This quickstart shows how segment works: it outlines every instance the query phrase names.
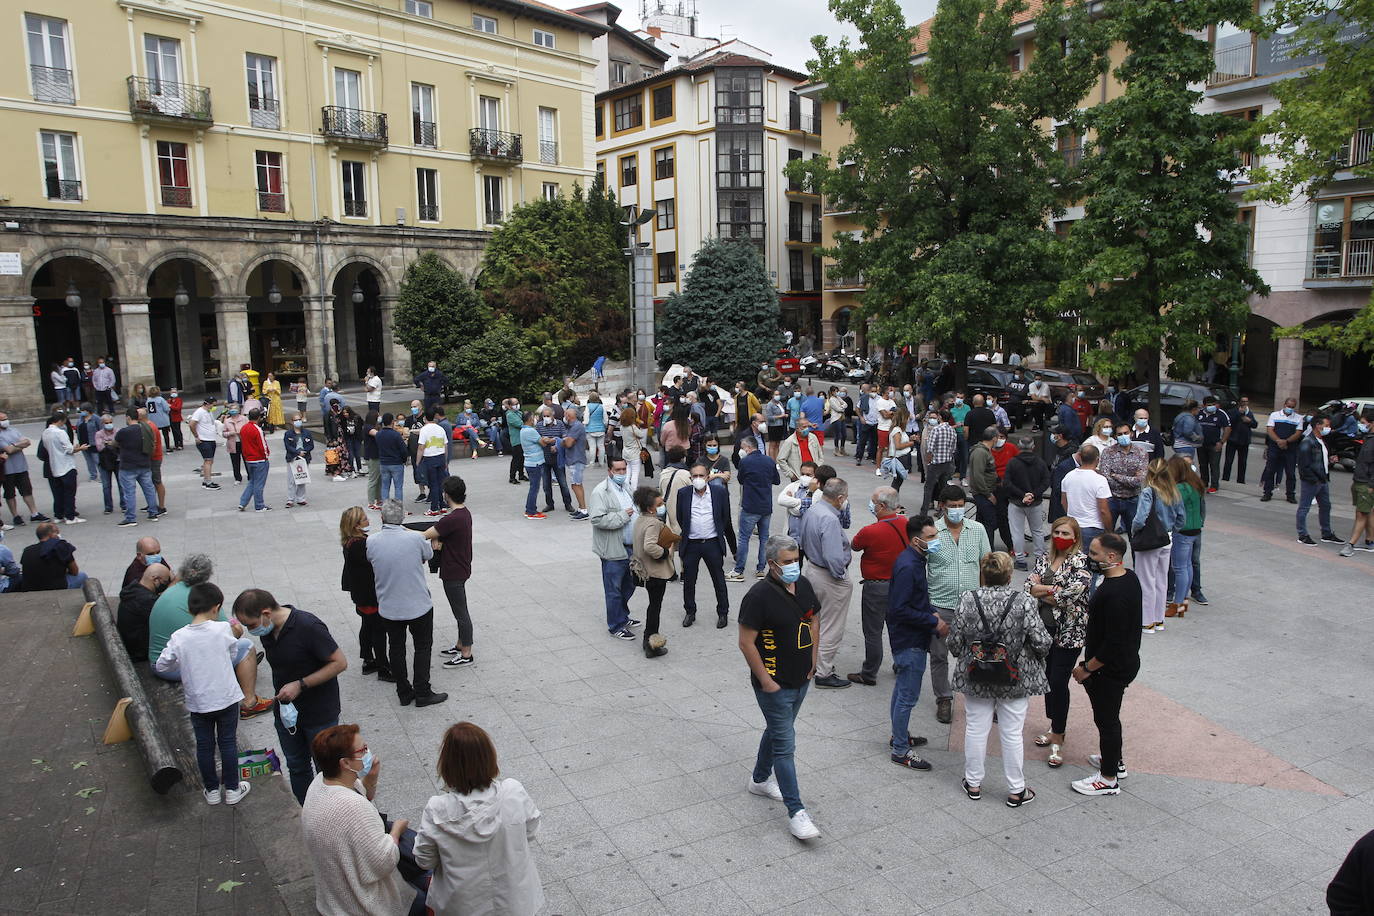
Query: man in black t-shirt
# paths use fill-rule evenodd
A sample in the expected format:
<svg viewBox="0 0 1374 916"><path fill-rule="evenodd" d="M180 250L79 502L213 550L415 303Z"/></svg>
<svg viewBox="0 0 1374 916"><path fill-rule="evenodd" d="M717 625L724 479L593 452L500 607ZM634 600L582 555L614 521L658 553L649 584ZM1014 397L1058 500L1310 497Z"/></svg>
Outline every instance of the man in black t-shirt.
<svg viewBox="0 0 1374 916"><path fill-rule="evenodd" d="M794 539L776 534L766 541L767 577L753 586L741 602L739 614L739 647L749 665L753 688L766 725L749 787L751 793L786 802L790 831L797 839L811 839L820 836L800 800L794 760L795 740L794 724L816 666L815 618L820 604L809 582L800 576L799 547Z"/></svg>
<svg viewBox="0 0 1374 916"><path fill-rule="evenodd" d="M22 586L24 591L62 590L81 587L87 578L86 574L80 571L74 557L75 547L60 536L60 531L56 523L47 520L36 527L37 542L24 549L20 561L22 572Z"/></svg>
<svg viewBox="0 0 1374 916"><path fill-rule="evenodd" d="M1119 782L1127 773L1122 756L1122 730L1120 715L1125 690L1138 674L1140 663L1142 592L1137 575L1122 565L1127 542L1118 534L1106 533L1094 538L1089 547L1089 567L1102 577L1089 602L1083 660L1071 672L1087 693L1099 733L1100 755L1089 755L1089 763L1097 767L1099 772L1071 783L1073 790L1085 795L1115 795L1120 793Z"/></svg>

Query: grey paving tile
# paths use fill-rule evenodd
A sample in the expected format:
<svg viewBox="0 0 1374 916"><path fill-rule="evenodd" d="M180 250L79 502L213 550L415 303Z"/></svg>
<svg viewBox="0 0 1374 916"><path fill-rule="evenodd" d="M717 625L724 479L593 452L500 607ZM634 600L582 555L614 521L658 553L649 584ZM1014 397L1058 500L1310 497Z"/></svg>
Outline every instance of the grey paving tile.
<svg viewBox="0 0 1374 916"><path fill-rule="evenodd" d="M570 877L565 881L568 888L587 916L616 912L627 907L638 907L655 900L654 892L634 869L625 862Z"/></svg>
<svg viewBox="0 0 1374 916"><path fill-rule="evenodd" d="M716 878L662 897L658 900L666 911L677 916L722 916L726 914L749 914L753 911L734 891L724 879Z"/></svg>

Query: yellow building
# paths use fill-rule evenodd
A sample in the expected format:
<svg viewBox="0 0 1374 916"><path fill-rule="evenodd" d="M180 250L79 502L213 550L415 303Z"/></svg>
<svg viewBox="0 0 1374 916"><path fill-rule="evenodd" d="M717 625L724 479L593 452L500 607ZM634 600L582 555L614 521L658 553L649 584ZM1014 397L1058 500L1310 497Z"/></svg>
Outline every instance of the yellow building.
<svg viewBox="0 0 1374 916"><path fill-rule="evenodd" d="M607 27L533 0L315 0L307 2L160 0L22 0L0 42L0 105L10 142L0 154L0 331L7 343L0 364L0 405L35 408L52 395L45 382L50 362L115 355L121 384L142 381L218 392L225 371L246 364L316 388L327 376L353 380L369 364L396 380L410 371L409 356L392 338L390 316L406 263L432 249L461 269L474 268L488 232L518 203L567 191L593 174L594 41Z"/></svg>

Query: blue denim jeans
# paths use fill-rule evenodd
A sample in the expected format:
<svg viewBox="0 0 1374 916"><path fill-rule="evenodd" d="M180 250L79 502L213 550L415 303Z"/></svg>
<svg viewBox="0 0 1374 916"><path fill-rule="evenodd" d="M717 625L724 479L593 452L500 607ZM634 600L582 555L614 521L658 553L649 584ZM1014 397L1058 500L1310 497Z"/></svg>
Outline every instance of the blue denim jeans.
<svg viewBox="0 0 1374 916"><path fill-rule="evenodd" d="M190 712L190 717L196 741L196 757L204 788L213 792L222 787L227 790L237 790L239 782L238 754L236 735L240 717L239 706L237 702L215 712L203 713ZM223 775L222 781L216 767L216 752L218 748Z"/></svg>
<svg viewBox="0 0 1374 916"><path fill-rule="evenodd" d="M756 699L765 720L766 726L760 742L752 778L757 784L766 781L771 773L776 777L789 817L804 809L800 798L794 759L795 745L795 732L794 723L809 686L809 682L797 688L781 688L773 693L767 693L758 688L754 689Z"/></svg>
<svg viewBox="0 0 1374 916"><path fill-rule="evenodd" d="M264 491L269 468L268 461L246 461L246 468L248 476L248 482L243 491L239 504L241 508L246 506L250 500L253 500L255 509L260 509L265 506L264 497Z"/></svg>
<svg viewBox="0 0 1374 916"><path fill-rule="evenodd" d="M380 485L380 500L384 500L390 497L402 501L404 500L403 486L406 467L402 464L395 465L380 465L381 480Z"/></svg>
<svg viewBox="0 0 1374 916"><path fill-rule="evenodd" d="M1193 552L1198 536L1175 532L1172 536L1172 550L1170 556L1170 566L1173 582L1170 600L1177 604L1186 601L1191 590L1193 569Z"/></svg>
<svg viewBox="0 0 1374 916"><path fill-rule="evenodd" d="M421 458L420 465L429 493L431 511L440 511L443 507L443 482L448 476L446 455L436 455Z"/></svg>
<svg viewBox="0 0 1374 916"><path fill-rule="evenodd" d="M103 508L107 513L113 511L113 495L116 487L119 491L120 505L121 511L126 507L122 487L118 482L118 472L100 468L98 472L102 488L103 502Z"/></svg>
<svg viewBox="0 0 1374 916"><path fill-rule="evenodd" d="M626 626L629 618L628 602L635 589L635 582L630 570L630 561L628 557L620 560L601 559L601 566L608 632L614 633Z"/></svg>
<svg viewBox="0 0 1374 916"><path fill-rule="evenodd" d="M1111 497L1108 502L1115 528L1129 533L1137 511L1138 497L1121 498ZM1084 545L1085 551L1087 546L1086 541Z"/></svg>
<svg viewBox="0 0 1374 916"><path fill-rule="evenodd" d="M735 572L742 573L747 562L751 535L758 532L758 546L757 571L766 570L765 546L769 536L771 514L753 514L741 510L739 518L738 541Z"/></svg>
<svg viewBox="0 0 1374 916"><path fill-rule="evenodd" d="M293 735L286 729L281 720L278 706L274 713L275 727L282 750L285 756L291 789L299 804L304 805L306 793L313 779L313 768L311 748L315 737L324 730L338 724L337 716L331 720L307 723L299 719ZM239 712L234 709L236 718Z"/></svg>
<svg viewBox="0 0 1374 916"><path fill-rule="evenodd" d="M1329 482L1313 483L1304 480L1300 482L1300 492L1296 517L1297 532L1300 536L1308 534L1306 520L1313 500L1317 501L1321 533L1324 535L1332 533Z"/></svg>
<svg viewBox="0 0 1374 916"><path fill-rule="evenodd" d="M137 502L136 486L141 489L148 506L157 507L158 503L156 490L152 481L152 473L149 469L129 470L121 469L118 473L124 511L124 521L135 521ZM150 513L151 518L156 513Z"/></svg>
<svg viewBox="0 0 1374 916"><path fill-rule="evenodd" d="M906 755L909 747L909 732L911 712L918 702L922 681L927 665L927 651L912 647L893 652L893 663L896 676L890 701L891 743L891 753L896 756Z"/></svg>
<svg viewBox="0 0 1374 916"><path fill-rule="evenodd" d="M546 469L544 465L526 465L524 469L529 481L525 511L526 515L533 515L539 513L538 500L539 489Z"/></svg>

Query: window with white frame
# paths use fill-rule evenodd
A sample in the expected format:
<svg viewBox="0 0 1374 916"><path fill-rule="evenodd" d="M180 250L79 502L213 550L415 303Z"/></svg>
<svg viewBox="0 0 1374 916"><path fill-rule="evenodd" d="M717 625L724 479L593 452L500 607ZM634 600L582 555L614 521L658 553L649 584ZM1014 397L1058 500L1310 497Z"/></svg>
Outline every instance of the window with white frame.
<svg viewBox="0 0 1374 916"><path fill-rule="evenodd" d="M40 133L43 159L45 194L48 199L73 201L83 199L81 183L78 169L75 134L45 131Z"/></svg>
<svg viewBox="0 0 1374 916"><path fill-rule="evenodd" d="M189 157L187 143L158 140L156 145L158 170L162 205L170 207L192 207L192 199L189 181Z"/></svg>
<svg viewBox="0 0 1374 916"><path fill-rule="evenodd" d="M539 107L537 120L540 162L544 164L557 164L559 160L558 155L557 110L551 108Z"/></svg>
<svg viewBox="0 0 1374 916"><path fill-rule="evenodd" d="M268 212L286 212L283 176L282 153L274 151L257 150L255 154L256 187L258 200L258 210Z"/></svg>
<svg viewBox="0 0 1374 916"><path fill-rule="evenodd" d="M253 127L277 129L280 123L280 102L278 97L276 75L276 58L253 53L248 53L245 58L250 122Z"/></svg>
<svg viewBox="0 0 1374 916"><path fill-rule="evenodd" d="M541 186L541 196L543 200L550 201L554 201L558 199L560 192L560 187L558 183L554 182L543 182Z"/></svg>
<svg viewBox="0 0 1374 916"><path fill-rule="evenodd" d="M175 39L152 35L144 35L146 77L149 81L149 88L152 95L179 98L181 93L181 71L180 42Z"/></svg>
<svg viewBox="0 0 1374 916"><path fill-rule="evenodd" d="M535 45L551 49L555 48L556 41L554 33L548 31L537 29L533 29L533 42Z"/></svg>
<svg viewBox="0 0 1374 916"><path fill-rule="evenodd" d="M656 230L670 230L675 228L675 199L670 198L657 201L655 205L656 215Z"/></svg>
<svg viewBox="0 0 1374 916"><path fill-rule="evenodd" d="M504 219L503 190L503 183L500 176L486 175L483 180L484 223L488 225L500 224Z"/></svg>
<svg viewBox="0 0 1374 916"><path fill-rule="evenodd" d="M29 56L31 86L34 100L70 104L74 103L74 85L68 37L68 23L64 20L27 12L25 19Z"/></svg>
<svg viewBox="0 0 1374 916"><path fill-rule="evenodd" d="M344 217L367 217L366 169L365 163L345 160L340 162Z"/></svg>
<svg viewBox="0 0 1374 916"><path fill-rule="evenodd" d="M425 18L433 18L433 4L427 0L405 0L405 12Z"/></svg>
<svg viewBox="0 0 1374 916"><path fill-rule="evenodd" d="M612 86L621 85L629 82L629 75L630 65L626 62L612 60L610 63L610 81Z"/></svg>
<svg viewBox="0 0 1374 916"><path fill-rule="evenodd" d="M475 14L473 16L473 28L478 31L490 34L498 34L497 20L491 17Z"/></svg>
<svg viewBox="0 0 1374 916"><path fill-rule="evenodd" d="M439 221L439 200L437 187L438 173L436 169L428 168L418 168L416 172L417 182L417 209L419 221Z"/></svg>
<svg viewBox="0 0 1374 916"><path fill-rule="evenodd" d="M437 128L435 112L435 90L433 86L420 83L411 83L413 141L416 146L437 147Z"/></svg>

